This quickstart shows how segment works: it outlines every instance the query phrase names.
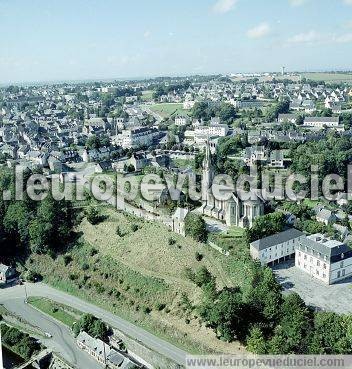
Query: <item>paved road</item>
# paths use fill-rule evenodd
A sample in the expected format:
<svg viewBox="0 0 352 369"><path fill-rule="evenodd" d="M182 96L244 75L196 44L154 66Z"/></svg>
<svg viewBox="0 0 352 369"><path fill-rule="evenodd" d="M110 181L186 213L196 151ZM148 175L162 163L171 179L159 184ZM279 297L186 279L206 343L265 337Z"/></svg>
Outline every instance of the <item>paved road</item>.
<svg viewBox="0 0 352 369"><path fill-rule="evenodd" d="M96 369L100 367L98 363L86 353L79 349L75 342L75 340L69 329L65 325L46 315L41 313L24 302L23 296L18 298L16 296L22 292L18 287L15 291L5 290L1 290L0 302L10 311L21 317L35 326L40 328L42 331L50 333L53 337L50 339L41 339L42 342L50 349L59 354L69 362L78 368Z"/></svg>
<svg viewBox="0 0 352 369"><path fill-rule="evenodd" d="M42 283L36 284L27 284L27 290L28 296L34 296L45 297L60 303L62 303L84 312L92 314L106 322L108 324L120 330L132 338L141 342L153 350L181 365L185 365L185 360L187 353L166 341L159 338L139 327L101 308L58 290L52 288ZM16 308L18 313L26 319L27 310L24 310L26 305L20 302L24 295L24 286L17 286L6 289L0 291L0 303L4 303L7 308L12 311ZM70 340L68 344L71 345Z"/></svg>

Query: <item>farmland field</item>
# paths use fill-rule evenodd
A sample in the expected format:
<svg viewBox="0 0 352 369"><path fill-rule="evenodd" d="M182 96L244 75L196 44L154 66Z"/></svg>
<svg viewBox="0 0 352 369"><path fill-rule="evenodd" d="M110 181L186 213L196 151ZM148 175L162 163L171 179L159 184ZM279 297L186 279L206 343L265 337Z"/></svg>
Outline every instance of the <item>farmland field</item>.
<svg viewBox="0 0 352 369"><path fill-rule="evenodd" d="M344 82L352 84L352 73L321 73L315 72L317 73L304 73L303 72L302 77L315 81L324 81L328 83L339 83Z"/></svg>
<svg viewBox="0 0 352 369"><path fill-rule="evenodd" d="M243 258L249 253L239 239L238 245L233 248L238 254L239 260L236 256L225 257L204 244L199 243L190 238L181 236L172 232L164 225L143 220L111 208L102 208L106 219L94 226L84 218L77 229L80 239L66 254L53 258L48 255L31 255L26 267L42 275L46 283L99 305L129 320L191 352L216 352L233 353L244 349L236 342L229 344L218 340L214 332L204 326L197 317L196 311L191 307L198 304L202 297L201 289L187 278L186 268L195 272L204 265L216 278L218 287L238 285L243 286L249 279L250 268L243 267ZM200 260L195 255L202 255Z"/></svg>

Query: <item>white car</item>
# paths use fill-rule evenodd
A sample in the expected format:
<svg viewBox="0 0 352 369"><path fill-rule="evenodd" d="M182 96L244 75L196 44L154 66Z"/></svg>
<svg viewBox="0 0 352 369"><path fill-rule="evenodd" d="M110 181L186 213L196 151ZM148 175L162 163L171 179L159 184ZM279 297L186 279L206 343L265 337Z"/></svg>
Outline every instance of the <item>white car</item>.
<svg viewBox="0 0 352 369"><path fill-rule="evenodd" d="M50 333L46 332L44 333L45 335L45 337L50 338L52 338L52 335Z"/></svg>

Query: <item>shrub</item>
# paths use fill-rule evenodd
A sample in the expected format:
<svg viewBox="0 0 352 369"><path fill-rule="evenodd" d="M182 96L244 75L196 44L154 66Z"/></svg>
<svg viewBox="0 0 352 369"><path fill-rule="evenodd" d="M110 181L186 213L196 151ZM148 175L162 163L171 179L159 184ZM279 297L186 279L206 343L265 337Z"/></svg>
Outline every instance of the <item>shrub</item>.
<svg viewBox="0 0 352 369"><path fill-rule="evenodd" d="M65 254L63 258L64 264L65 266L69 265L72 261L73 260L71 256L71 255L66 254L66 256Z"/></svg>
<svg viewBox="0 0 352 369"><path fill-rule="evenodd" d="M176 242L177 241L173 238L171 236L168 240L168 243L170 246L175 244Z"/></svg>
<svg viewBox="0 0 352 369"><path fill-rule="evenodd" d="M82 270L84 271L89 270L89 264L87 263L83 263L81 267Z"/></svg>
<svg viewBox="0 0 352 369"><path fill-rule="evenodd" d="M98 250L96 248L92 248L90 251L90 256L92 257L98 254Z"/></svg>
<svg viewBox="0 0 352 369"><path fill-rule="evenodd" d="M203 259L203 255L201 253L197 252L196 251L195 257L197 261L201 261Z"/></svg>

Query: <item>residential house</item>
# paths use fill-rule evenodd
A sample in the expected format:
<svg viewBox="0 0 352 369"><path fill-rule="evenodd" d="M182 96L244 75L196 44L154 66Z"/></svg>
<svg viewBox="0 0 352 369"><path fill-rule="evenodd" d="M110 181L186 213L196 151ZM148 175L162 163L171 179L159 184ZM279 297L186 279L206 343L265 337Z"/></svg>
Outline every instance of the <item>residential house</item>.
<svg viewBox="0 0 352 369"><path fill-rule="evenodd" d="M0 264L0 284L7 284L13 282L17 277L16 269L9 266L3 265L5 264Z"/></svg>
<svg viewBox="0 0 352 369"><path fill-rule="evenodd" d="M316 219L317 221L325 224L326 225L332 224L336 222L337 218L335 213L327 209L321 207L316 209Z"/></svg>
<svg viewBox="0 0 352 369"><path fill-rule="evenodd" d="M282 124L283 123L289 123L296 124L297 122L297 115L293 114L279 114L278 119L278 123Z"/></svg>
<svg viewBox="0 0 352 369"><path fill-rule="evenodd" d="M269 166L275 168L284 168L284 155L282 150L275 150L271 151L269 159Z"/></svg>

